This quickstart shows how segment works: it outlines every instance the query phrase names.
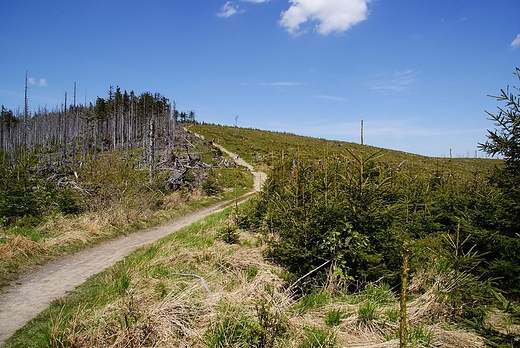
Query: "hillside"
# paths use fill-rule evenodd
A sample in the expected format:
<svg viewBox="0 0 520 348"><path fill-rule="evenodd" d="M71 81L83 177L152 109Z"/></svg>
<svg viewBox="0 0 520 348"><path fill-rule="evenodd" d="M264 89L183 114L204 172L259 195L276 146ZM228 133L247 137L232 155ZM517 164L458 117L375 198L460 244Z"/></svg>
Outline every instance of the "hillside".
<svg viewBox="0 0 520 348"><path fill-rule="evenodd" d="M348 156L350 151L367 155L378 152L383 161L393 166L404 165L416 167L420 170L437 171L456 169L462 172L469 172L480 169L487 170L492 168L496 165L500 165L501 160L482 158L446 158L430 157L407 153L401 151L365 146L355 143L301 136L289 133L276 132L220 125L195 123L188 126L189 130L204 136L206 140L212 140L233 152L238 153L247 161L262 168L270 167L274 160L278 159L283 153L288 156L296 157L300 160L316 159L328 156Z"/></svg>
<svg viewBox="0 0 520 348"><path fill-rule="evenodd" d="M398 347L403 312L399 305L399 281L404 280L407 286L407 343L417 347L443 347L514 346L519 340L518 305L480 274L485 254L479 255L488 230L478 223L488 213L482 209L482 198L492 207L498 196L486 182L491 170L500 160L431 158L345 143L249 129L193 124L189 129L235 153L255 167L269 172L268 182L259 196L247 203L206 219L133 254L110 269L92 278L75 292L54 302L51 307L8 342L6 347L38 346L71 347L103 346L220 347L248 346L263 347ZM412 243L409 280L399 276L406 243ZM291 245L291 256L285 248L298 240L290 238L305 232L309 241L319 229L318 245ZM354 248L342 243L343 233L360 245ZM409 228L412 218L414 230L408 236L397 232L397 228ZM382 270L389 272L388 277L370 280ZM351 226L341 230L337 222L343 219ZM355 269L357 257L367 268ZM381 247L389 253L380 260ZM389 245L373 244L386 239Z"/></svg>

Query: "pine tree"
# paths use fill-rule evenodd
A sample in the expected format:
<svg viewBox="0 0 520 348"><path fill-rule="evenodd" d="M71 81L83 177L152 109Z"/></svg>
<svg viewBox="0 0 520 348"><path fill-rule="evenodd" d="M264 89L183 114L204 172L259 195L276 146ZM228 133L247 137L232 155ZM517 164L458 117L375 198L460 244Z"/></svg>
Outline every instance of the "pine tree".
<svg viewBox="0 0 520 348"><path fill-rule="evenodd" d="M489 119L493 121L496 128L493 130L488 130L488 140L484 143L479 145L483 151L493 156L498 155L502 156L504 160L504 167L497 168L492 178L493 183L502 191L504 205L502 211L505 215L503 221L505 225L503 230L509 237L518 236L518 226L520 226L520 90L517 86L511 89L507 86L506 90L502 89L499 96L491 96L498 101L505 103L505 107L497 107L498 113L487 112ZM520 80L520 68L516 68L515 75Z"/></svg>

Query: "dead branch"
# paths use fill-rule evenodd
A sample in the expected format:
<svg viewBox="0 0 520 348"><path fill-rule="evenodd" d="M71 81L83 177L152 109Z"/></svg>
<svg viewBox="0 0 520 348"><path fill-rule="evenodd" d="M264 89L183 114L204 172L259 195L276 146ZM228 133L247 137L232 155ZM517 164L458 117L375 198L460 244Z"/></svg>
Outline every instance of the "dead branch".
<svg viewBox="0 0 520 348"><path fill-rule="evenodd" d="M202 284L208 293L212 293L211 292L206 282L203 277L195 274L191 274L175 273L171 273L174 275L182 276L195 277L201 280Z"/></svg>

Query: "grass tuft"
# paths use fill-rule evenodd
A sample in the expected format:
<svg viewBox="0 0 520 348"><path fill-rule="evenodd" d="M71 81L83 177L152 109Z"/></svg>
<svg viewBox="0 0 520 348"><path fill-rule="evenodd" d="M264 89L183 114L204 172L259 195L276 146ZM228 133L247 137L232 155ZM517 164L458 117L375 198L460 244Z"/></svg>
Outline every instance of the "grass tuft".
<svg viewBox="0 0 520 348"><path fill-rule="evenodd" d="M341 310L334 309L326 313L325 320L325 324L330 327L339 325L343 314Z"/></svg>

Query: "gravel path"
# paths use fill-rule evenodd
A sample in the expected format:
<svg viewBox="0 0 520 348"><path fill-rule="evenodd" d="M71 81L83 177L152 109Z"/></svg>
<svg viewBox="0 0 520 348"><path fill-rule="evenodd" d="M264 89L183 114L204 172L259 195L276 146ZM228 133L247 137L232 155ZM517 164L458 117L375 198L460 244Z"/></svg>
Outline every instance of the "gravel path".
<svg viewBox="0 0 520 348"><path fill-rule="evenodd" d="M2 289L0 296L0 347L4 345L5 341L34 317L47 308L52 301L65 295L83 283L90 277L100 272L121 260L131 252L141 247L152 243L197 221L202 218L221 211L228 207L231 202L223 202L204 208L189 214L166 225L121 237L49 263L32 272L21 277L10 285ZM254 171L253 167L240 158L235 160L238 164L248 167L253 173L255 180L255 191L259 191L266 177L265 173ZM219 146L225 153L232 154Z"/></svg>

